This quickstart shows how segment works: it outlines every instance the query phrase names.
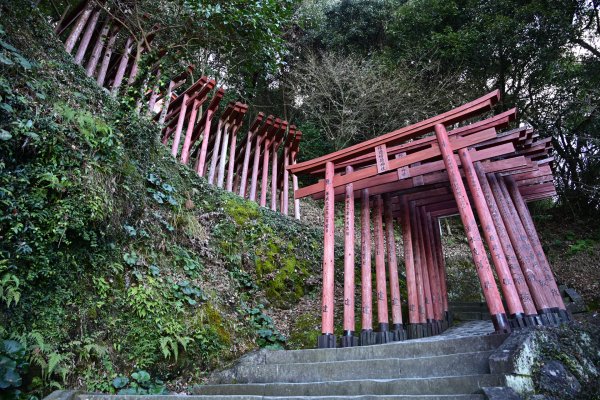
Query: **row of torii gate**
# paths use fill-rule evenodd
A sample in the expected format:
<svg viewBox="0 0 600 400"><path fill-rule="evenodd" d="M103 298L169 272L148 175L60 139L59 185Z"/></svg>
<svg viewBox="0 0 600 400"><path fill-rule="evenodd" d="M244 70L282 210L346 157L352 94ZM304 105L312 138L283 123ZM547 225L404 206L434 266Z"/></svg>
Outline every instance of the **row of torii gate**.
<svg viewBox="0 0 600 400"><path fill-rule="evenodd" d="M322 314L322 334L318 340L318 348L338 347L334 329L334 247L335 235L334 208L338 202L345 202L344 247L343 332L339 345L345 347L380 343L434 335L446 329L451 320L449 311L444 260L438 219L459 214L464 227L481 287L496 332L500 333L535 325L555 325L570 319L536 231L526 203L556 195L551 168L551 139L542 139L525 127L498 133L516 118L516 109L458 127L460 123L490 110L500 99L496 91L445 113L322 157L287 167L292 173L308 173L325 177L317 183L295 190L295 199L311 196L316 199L324 199L324 240ZM360 333L355 332L355 200L360 200L361 266ZM401 226L407 288L408 322L403 317L394 231L395 224ZM373 291L371 259L373 251L371 234L374 242L375 282ZM373 308L376 312L378 326L373 325ZM486 245L491 257L489 262Z"/></svg>
<svg viewBox="0 0 600 400"><path fill-rule="evenodd" d="M238 133L242 127L249 106L240 102L229 102L217 118L215 117L225 93L222 88L216 88L216 81L203 76L183 90L193 74L193 67L188 67L184 72L173 78L163 87L159 85L161 70L158 62L149 69L156 83L151 85L145 80L137 104L137 112L144 111L162 127L162 143L171 148L171 154L183 164L190 164L199 176L205 176L209 183L287 215L289 210L290 173L287 167L296 164L302 132L289 122L275 116L258 113L252 121L247 123L247 132L244 139L238 144ZM122 27L118 19L105 9L101 0L84 0L72 9L66 9L54 30L64 40L66 52L74 55L74 62L84 67L87 75L95 79L98 85L105 88L115 95L125 87L136 84L141 57L147 51L154 38L154 34L148 35L137 44L131 35L120 37ZM300 220L300 202L296 199L293 204L295 218ZM293 190L299 189L296 175L291 175Z"/></svg>

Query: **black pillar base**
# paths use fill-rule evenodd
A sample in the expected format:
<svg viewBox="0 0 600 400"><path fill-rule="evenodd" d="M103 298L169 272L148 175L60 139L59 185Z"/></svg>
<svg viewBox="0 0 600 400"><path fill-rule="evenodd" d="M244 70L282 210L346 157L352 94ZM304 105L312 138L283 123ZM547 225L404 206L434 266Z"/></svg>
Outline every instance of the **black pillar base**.
<svg viewBox="0 0 600 400"><path fill-rule="evenodd" d="M543 309L538 311L539 314L542 320L542 325L547 326L556 326L560 324L560 319L557 312L556 312L551 308L546 308L548 309Z"/></svg>
<svg viewBox="0 0 600 400"><path fill-rule="evenodd" d="M519 330L524 328L527 326L525 321L525 317L523 313L519 313L515 314L512 314L509 319L509 321L511 329L515 330Z"/></svg>
<svg viewBox="0 0 600 400"><path fill-rule="evenodd" d="M424 329L423 324L409 324L408 327L407 332L409 340L410 339L414 339L423 338L424 336Z"/></svg>
<svg viewBox="0 0 600 400"><path fill-rule="evenodd" d="M403 326L403 324L393 324L393 328L392 332L394 341L403 341L407 339L407 334Z"/></svg>
<svg viewBox="0 0 600 400"><path fill-rule="evenodd" d="M538 320L539 320L539 316L536 314L532 314L534 315L527 315L523 317L523 321L524 321L526 327L533 327L539 325Z"/></svg>
<svg viewBox="0 0 600 400"><path fill-rule="evenodd" d="M431 324L430 320L424 324L424 336L427 337L433 336L433 328Z"/></svg>
<svg viewBox="0 0 600 400"><path fill-rule="evenodd" d="M358 337L354 336L354 331L344 331L344 333L342 337L341 338L341 346L342 348L347 347L354 347L359 345Z"/></svg>
<svg viewBox="0 0 600 400"><path fill-rule="evenodd" d="M570 312L568 310L564 309L559 309L559 315L563 323L564 322L568 322L572 320L572 316Z"/></svg>
<svg viewBox="0 0 600 400"><path fill-rule="evenodd" d="M392 332L389 331L389 324L387 323L379 323L380 327L378 332L376 332L376 338L377 344L383 344L393 342L393 336Z"/></svg>
<svg viewBox="0 0 600 400"><path fill-rule="evenodd" d="M445 319L446 322L447 320L448 326L452 326L453 324L453 315L452 311L445 311L444 315Z"/></svg>
<svg viewBox="0 0 600 400"><path fill-rule="evenodd" d="M318 337L317 347L320 348L336 348L336 337L334 334L326 333L328 334L323 334Z"/></svg>
<svg viewBox="0 0 600 400"><path fill-rule="evenodd" d="M371 329L363 329L360 334L360 346L364 346L373 345L377 344L376 336L375 332Z"/></svg>
<svg viewBox="0 0 600 400"><path fill-rule="evenodd" d="M445 319L441 321L440 320L441 326L441 331L443 332L447 330L448 328L448 323Z"/></svg>
<svg viewBox="0 0 600 400"><path fill-rule="evenodd" d="M495 333L498 334L510 333L511 331L510 324L506 315L506 314L502 313L500 314L496 314L491 316L492 321L495 329Z"/></svg>

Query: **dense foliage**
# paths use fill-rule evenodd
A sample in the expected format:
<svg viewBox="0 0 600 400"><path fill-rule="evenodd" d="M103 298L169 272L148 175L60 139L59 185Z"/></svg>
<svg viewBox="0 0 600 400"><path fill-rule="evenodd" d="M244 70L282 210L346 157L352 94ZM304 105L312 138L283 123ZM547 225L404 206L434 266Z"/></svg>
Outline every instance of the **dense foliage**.
<svg viewBox="0 0 600 400"><path fill-rule="evenodd" d="M43 395L54 389L70 386L111 393L162 393L166 388L184 390L190 382L198 383L219 360L220 365L256 347L284 347L286 339L276 328L270 315L275 308L288 308L315 287L305 278L319 265L320 244L318 232L213 187L174 160L159 142L157 126L134 114L101 91L67 55L40 13L24 6L1 9L0 50L0 344L0 389L2 396Z"/></svg>
<svg viewBox="0 0 600 400"><path fill-rule="evenodd" d="M422 114L395 113L397 117L384 125L371 124L372 130L361 128L362 135L354 135L350 143L384 133L393 125L399 127L428 115L444 111L467 99L475 98L494 89L500 89L502 101L497 111L517 106L520 113L520 122L531 125L543 136L552 137L557 157L557 185L561 194L560 203L579 213L598 213L600 206L599 123L600 31L599 2L586 0L529 0L525 1L509 0L492 1L476 0L343 0L339 1L305 1L296 14L304 29L294 36L290 78L294 83L291 88L310 85L321 93L321 98L309 105L301 104L298 108L308 127L316 126L328 140L331 130L344 144L348 132L326 118L316 116L312 109L321 109L325 115L340 105L337 85L325 86L315 79L305 81L292 71L318 70L326 76L345 77L347 66L341 62L335 71L331 71L332 58L360 59L362 65L373 64L372 72L380 78L380 84L395 87L399 77L408 76L388 101L368 105L372 114L388 115L390 104L406 104L406 94L410 93L410 109L422 109ZM314 65L315 53L321 55L321 61ZM380 72L380 65L385 65L388 71ZM370 74L364 74L365 80L372 80ZM352 116L356 108L350 108L348 114Z"/></svg>

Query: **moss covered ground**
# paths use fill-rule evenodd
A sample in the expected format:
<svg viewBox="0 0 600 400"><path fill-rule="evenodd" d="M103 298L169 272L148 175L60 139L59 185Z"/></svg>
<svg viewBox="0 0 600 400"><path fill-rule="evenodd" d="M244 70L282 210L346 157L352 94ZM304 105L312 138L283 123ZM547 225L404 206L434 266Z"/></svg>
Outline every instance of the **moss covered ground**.
<svg viewBox="0 0 600 400"><path fill-rule="evenodd" d="M287 338L278 331L271 316L279 309L289 309L315 290L317 280L308 278L320 272L321 231L210 186L187 167L176 162L158 141L159 129L148 120L137 116L98 87L66 53L41 14L4 3L0 6L0 231L0 339L15 339L24 345L30 368L21 370L21 391L40 396L63 386L93 391L142 390L160 392L166 387L183 392L190 383L199 383L208 371L256 347L285 347Z"/></svg>

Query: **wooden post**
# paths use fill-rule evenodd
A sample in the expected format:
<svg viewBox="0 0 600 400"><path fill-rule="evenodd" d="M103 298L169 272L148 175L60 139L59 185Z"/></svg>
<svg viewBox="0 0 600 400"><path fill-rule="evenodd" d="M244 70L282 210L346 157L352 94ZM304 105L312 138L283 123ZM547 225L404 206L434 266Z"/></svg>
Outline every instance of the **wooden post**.
<svg viewBox="0 0 600 400"><path fill-rule="evenodd" d="M137 43L136 48L136 54L133 60L133 61L129 76L127 81L128 85L132 85L135 81L135 79L137 76L138 71L138 67L144 47L143 43Z"/></svg>
<svg viewBox="0 0 600 400"><path fill-rule="evenodd" d="M272 165L271 170L272 168L271 175L271 210L276 211L277 209L277 192L278 176L277 178L278 170L278 159L277 148L274 143L271 164Z"/></svg>
<svg viewBox="0 0 600 400"><path fill-rule="evenodd" d="M231 140L229 152L228 169L227 173L226 190L232 193L233 189L234 183L233 177L234 179L235 161L235 154L237 142L237 131L240 125L236 124L233 128L231 132ZM242 124L241 118L239 124Z"/></svg>
<svg viewBox="0 0 600 400"><path fill-rule="evenodd" d="M474 202L475 206L483 232L500 284L511 318L520 319L524 318L524 310L522 306L505 256L489 209L487 205L483 191L476 174L468 149L463 148L458 150L458 154L461 161L462 168L465 174L468 187Z"/></svg>
<svg viewBox="0 0 600 400"><path fill-rule="evenodd" d="M270 148L272 141L273 141L271 137L267 137L264 148L263 154L262 167L261 188L260 207L266 207L268 184L269 162ZM333 183L333 177L332 180Z"/></svg>
<svg viewBox="0 0 600 400"><path fill-rule="evenodd" d="M258 173L260 160L261 146L261 137L256 137L256 145L253 162L252 173L250 185L249 196L249 200L256 201L256 195L258 180Z"/></svg>
<svg viewBox="0 0 600 400"><path fill-rule="evenodd" d="M372 282L371 259L371 244L370 211L369 190L364 188L361 192L361 297L362 301L361 314L362 326L360 342L361 346L376 344L376 337L373 331L372 316Z"/></svg>
<svg viewBox="0 0 600 400"><path fill-rule="evenodd" d="M202 141L201 147L198 155L195 168L198 175L200 176L204 176L206 169L205 170L206 162L206 158L208 149L208 145L210 134L212 119L214 112L215 111L209 108L207 111L207 117L205 121L204 131Z"/></svg>
<svg viewBox="0 0 600 400"><path fill-rule="evenodd" d="M506 227L502 219L498 205L495 200L486 175L484 170L480 162L475 162L474 167L486 201L501 244L503 248L507 263L522 305L526 315L524 321L526 325L530 325L534 324L534 318L537 314L535 306L517 258L517 256L513 247Z"/></svg>
<svg viewBox="0 0 600 400"><path fill-rule="evenodd" d="M527 251L527 261L532 265L536 272L536 279L546 301L547 308L543 310L538 310L538 314L542 317L543 323L552 325L560 323L560 317L558 314L557 305L544 276L544 270L537 257L535 250L518 214L515 206L500 174L495 174L497 185L503 197L513 225L518 229L519 235L519 240L525 244ZM545 316L548 320L545 322Z"/></svg>
<svg viewBox="0 0 600 400"><path fill-rule="evenodd" d="M377 342L380 344L389 342L393 340L393 336L389 330L388 301L385 262L385 249L383 227L383 201L380 195L374 196L374 213L373 217L374 233L375 255L376 284L377 302L377 313L379 325L379 330L377 333Z"/></svg>
<svg viewBox="0 0 600 400"><path fill-rule="evenodd" d="M96 9L93 13L87 24L86 28L81 40L76 54L74 60L76 64L80 65L82 62L88 47L95 28L97 24L100 14L100 9Z"/></svg>
<svg viewBox="0 0 600 400"><path fill-rule="evenodd" d="M434 241L434 249L437 257L438 263L440 283L440 289L442 297L442 307L444 314L444 318L447 323L451 322L448 299L446 270L442 243L441 239L441 235L439 223L439 219L435 218L432 222L432 230Z"/></svg>
<svg viewBox="0 0 600 400"><path fill-rule="evenodd" d="M351 183L345 186L345 208L344 241L344 321L342 343L342 347L349 347L356 346L358 343L354 335L355 327L355 282L354 247L355 225L354 227L355 214L354 195L353 184ZM346 173L351 173L354 169L350 166L346 166Z"/></svg>
<svg viewBox="0 0 600 400"><path fill-rule="evenodd" d="M284 151L283 158L284 156L283 175L282 198L281 210L284 215L288 216L289 206L289 172L287 168L289 165L290 154L289 153L289 146L285 146Z"/></svg>
<svg viewBox="0 0 600 400"><path fill-rule="evenodd" d="M406 280L408 296L409 326L409 337L412 338L418 337L413 326L420 323L418 308L419 307L417 286L416 282L413 249L413 237L412 239L408 202L405 196L400 196L402 217L401 218L404 255L406 274Z"/></svg>
<svg viewBox="0 0 600 400"><path fill-rule="evenodd" d="M334 164L330 162L326 163L325 182L324 228L323 278L322 311L322 334L318 339L318 348L336 348L336 339L334 333L334 253L335 239L334 235L335 223L335 215L334 211L335 197L333 182L334 174Z"/></svg>
<svg viewBox="0 0 600 400"><path fill-rule="evenodd" d="M422 223L422 227L425 240L424 241L425 249L428 261L427 265L430 284L432 306L434 315L433 328L434 334L437 334L441 333L441 322L443 319L442 300L441 293L441 286L438 272L437 257L434 249L433 234L431 230L432 226L431 222L431 218L423 209L421 213Z"/></svg>
<svg viewBox="0 0 600 400"><path fill-rule="evenodd" d="M422 264L422 255L421 251L419 230L417 225L416 208L413 202L409 202L409 209L411 232L412 239L415 273L415 281L417 286L419 323L421 324L421 334L424 335L426 334L427 304L425 293L425 289L423 281Z"/></svg>
<svg viewBox="0 0 600 400"><path fill-rule="evenodd" d="M154 79L155 83L153 85L151 95L148 104L148 108L147 115L152 116L154 116L154 110L159 93L159 81L161 74L160 68L156 73Z"/></svg>
<svg viewBox="0 0 600 400"><path fill-rule="evenodd" d="M170 106L172 93L174 86L175 88L175 82L171 80L168 86L164 97L163 98L163 103L159 118L159 125L162 126L164 125L166 117L167 114Z"/></svg>
<svg viewBox="0 0 600 400"><path fill-rule="evenodd" d="M541 272L533 250L520 221L516 220L501 189L495 174L487 174L488 181L497 204L512 244L515 251L523 274L525 278L539 315L540 315L536 322L542 324L549 325L550 321L547 314L551 313L550 306L547 299L542 280L538 276Z"/></svg>
<svg viewBox="0 0 600 400"><path fill-rule="evenodd" d="M229 142L229 138L233 130L230 123L226 123L223 134L223 142L220 151L219 165L217 179L217 184L216 182L217 187L221 188L223 187L225 171L225 167L227 160L227 153ZM214 153L220 149L216 148L213 152Z"/></svg>
<svg viewBox="0 0 600 400"><path fill-rule="evenodd" d="M242 173L239 194L240 196L245 197L248 180L248 172L250 156L251 155L252 143L256 135L251 135L249 131L246 140L244 159L242 169Z"/></svg>
<svg viewBox="0 0 600 400"><path fill-rule="evenodd" d="M555 307L557 307L561 319L565 322L571 320L559 290L553 273L549 263L544 253L542 245L538 235L532 218L528 208L523 198L513 177L511 176L504 176L504 182L509 193L512 199L519 217L528 236L532 245L537 258L544 273L544 279L549 287L550 293L554 300Z"/></svg>
<svg viewBox="0 0 600 400"><path fill-rule="evenodd" d="M208 182L213 185L215 176L221 143L221 138L223 134L223 127L224 123L223 119L219 119L219 122L217 128L216 134L215 141L213 145L212 154L209 172L208 177Z"/></svg>
<svg viewBox="0 0 600 400"><path fill-rule="evenodd" d="M300 200L295 198L294 199L294 211L295 219L300 220L301 216L300 215ZM297 175L296 174L292 174L292 179L293 189L295 193L299 188ZM292 164L296 164L296 152L292 152Z"/></svg>
<svg viewBox="0 0 600 400"><path fill-rule="evenodd" d="M195 125L197 117L197 114L201 104L199 99L195 99L193 104L191 113L188 121L186 133L182 150L180 160L182 164L187 164L189 159L189 155L191 144L192 135Z"/></svg>
<svg viewBox="0 0 600 400"><path fill-rule="evenodd" d="M97 77L97 83L100 87L104 86L106 75L110 62L112 55L113 49L118 35L119 27L118 25L112 29L106 46L104 52L101 65Z"/></svg>
<svg viewBox="0 0 600 400"><path fill-rule="evenodd" d="M128 37L116 73L112 86L111 93L114 97L118 92L120 87L128 65L130 52L133 39L132 37Z"/></svg>
<svg viewBox="0 0 600 400"><path fill-rule="evenodd" d="M445 126L441 124L435 124L435 131L438 143L450 181L452 190L458 206L459 213L465 229L481 285L496 332L511 332L510 326L503 307L502 302L485 250L465 188L450 144Z"/></svg>
<svg viewBox="0 0 600 400"><path fill-rule="evenodd" d="M434 334L434 325L435 317L431 287L432 283L429 274L428 262L429 264L428 254L425 247L425 241L426 241L424 228L421 216L420 208L416 207L414 208L415 220L415 226L417 233L416 238L420 256L419 258L420 262L420 274L422 281L424 298L426 322L425 328L427 331L427 335L430 336Z"/></svg>
<svg viewBox="0 0 600 400"><path fill-rule="evenodd" d="M403 325L401 300L399 282L397 260L392 211L392 202L389 194L384 194L383 198L385 229L387 251L388 267L392 314L392 324L393 322L392 332L394 340L405 340L406 336Z"/></svg>
<svg viewBox="0 0 600 400"><path fill-rule="evenodd" d="M68 36L65 42L65 49L67 53L71 54L90 16L92 12L92 6L90 1L85 7L83 11L80 15L71 32Z"/></svg>
<svg viewBox="0 0 600 400"><path fill-rule="evenodd" d="M176 157L179 149L179 145L184 123L185 123L185 118L187 110L187 105L189 98L188 94L184 94L183 100L181 106L180 112L179 112L177 124L173 140L171 152L172 156Z"/></svg>
<svg viewBox="0 0 600 400"><path fill-rule="evenodd" d="M104 23L100 33L96 41L86 67L86 75L91 78L95 72L102 53L102 50L108 36L110 25L110 18L108 18Z"/></svg>

